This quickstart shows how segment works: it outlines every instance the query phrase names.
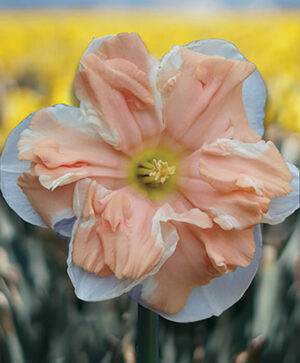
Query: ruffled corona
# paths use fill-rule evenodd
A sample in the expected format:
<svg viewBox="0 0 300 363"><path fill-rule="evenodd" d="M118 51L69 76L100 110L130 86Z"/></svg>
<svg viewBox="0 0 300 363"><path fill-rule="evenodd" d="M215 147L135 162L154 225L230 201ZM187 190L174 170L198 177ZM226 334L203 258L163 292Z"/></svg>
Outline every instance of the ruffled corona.
<svg viewBox="0 0 300 363"><path fill-rule="evenodd" d="M71 238L68 262L68 272L78 297L87 301L104 300L127 293L141 304L174 321L192 321L218 315L240 298L250 283L256 271L261 253L261 239L258 225L262 222L279 223L299 206L299 170L285 162L273 143L262 140L265 87L255 65L247 61L232 44L216 39L194 42L184 47L176 46L159 61L149 53L138 34L123 34L93 40L81 59L75 79L75 93L80 102L80 108L58 105L38 111L22 122L9 136L1 160L1 190L9 205L27 221L40 226L47 226Z"/></svg>

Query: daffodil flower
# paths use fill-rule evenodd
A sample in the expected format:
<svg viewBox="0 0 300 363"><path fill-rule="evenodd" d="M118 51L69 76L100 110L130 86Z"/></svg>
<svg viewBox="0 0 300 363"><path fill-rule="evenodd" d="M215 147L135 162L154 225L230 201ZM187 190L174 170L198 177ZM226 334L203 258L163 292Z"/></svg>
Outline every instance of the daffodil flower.
<svg viewBox="0 0 300 363"><path fill-rule="evenodd" d="M257 269L261 253L260 223L279 223L299 206L299 172L296 167L284 161L273 143L262 140L266 92L263 80L255 66L244 58L233 44L218 39L200 40L184 46L176 46L159 61L149 53L138 34L120 34L93 40L82 57L75 80L75 93L80 102L79 108L59 104L36 112L19 124L9 135L1 159L1 190L8 204L26 221L39 226L46 226L71 238L68 261L68 272L79 298L86 301L106 300L127 293L135 300L170 320L181 322L193 321L219 314L237 301L248 287Z"/></svg>

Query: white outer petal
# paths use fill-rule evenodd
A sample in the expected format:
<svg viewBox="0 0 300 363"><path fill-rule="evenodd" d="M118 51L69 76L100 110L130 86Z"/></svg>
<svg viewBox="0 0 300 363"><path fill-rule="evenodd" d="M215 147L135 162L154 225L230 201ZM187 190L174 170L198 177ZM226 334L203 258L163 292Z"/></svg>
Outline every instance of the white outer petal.
<svg viewBox="0 0 300 363"><path fill-rule="evenodd" d="M281 196L273 199L270 204L268 213L263 216L263 223L273 224L277 224L282 222L297 209L299 208L299 180L300 176L299 173L299 169L294 165L292 163L286 162L289 168L291 173L292 173L293 179L291 183L293 189L289 195L285 196Z"/></svg>
<svg viewBox="0 0 300 363"><path fill-rule="evenodd" d="M0 174L1 190L4 198L10 207L25 221L41 227L46 227L39 215L33 210L27 198L17 184L17 180L25 171L30 172L30 162L18 161L18 152L17 145L21 133L28 128L34 113L32 113L12 130L7 139L2 154L0 161Z"/></svg>
<svg viewBox="0 0 300 363"><path fill-rule="evenodd" d="M115 131L108 122L105 121L100 111L95 109L93 105L89 102L85 100L80 100L80 109L82 116L87 128L88 128L94 133L102 137L103 140L114 147L119 147L120 143L120 139Z"/></svg>
<svg viewBox="0 0 300 363"><path fill-rule="evenodd" d="M213 279L208 285L202 286L192 291L183 309L178 314L165 314L150 308L140 298L142 285L139 285L127 294L140 304L157 313L168 320L176 322L190 322L202 320L213 316L217 316L237 302L243 295L251 283L258 268L262 250L262 240L260 226L256 226L254 232L256 247L256 251L253 259L250 265L245 268L239 268L234 272L226 274L221 277Z"/></svg>
<svg viewBox="0 0 300 363"><path fill-rule="evenodd" d="M92 136L96 136L95 132L88 127L84 121L82 114L79 108L74 106L71 106L63 104L55 104L57 105L50 106L52 115L57 119L59 123L65 125Z"/></svg>
<svg viewBox="0 0 300 363"><path fill-rule="evenodd" d="M64 104L58 104L46 108L43 110L47 110L51 115L59 124L64 125L84 133L91 136L98 136L84 121L83 116L79 108L73 106L69 106ZM53 180L47 175L40 175L39 180L40 184L45 188L52 191L56 189L57 187L72 183L77 180L78 180L78 176L84 177L87 175L77 172L79 173L68 173ZM21 142L18 146L19 152L23 152L31 149L38 144L44 139L48 136L44 133L33 131L27 128L21 134Z"/></svg>
<svg viewBox="0 0 300 363"><path fill-rule="evenodd" d="M160 68L165 70L163 71L168 72L176 72L180 67L182 63L182 60L180 54L180 46L174 46L172 49L163 56L160 62Z"/></svg>
<svg viewBox="0 0 300 363"><path fill-rule="evenodd" d="M201 150L206 151L212 150L220 145L224 150L222 155L231 155L231 154L251 159L257 159L263 156L269 147L271 143L270 141L267 142L263 140L260 140L256 142L250 143L242 142L238 140L232 139L228 139L220 138L213 142L203 146Z"/></svg>
<svg viewBox="0 0 300 363"><path fill-rule="evenodd" d="M55 231L62 235L66 237L71 237L72 235L72 231L76 218L74 215L73 210L69 209L68 209L54 215L51 222L54 230Z"/></svg>
<svg viewBox="0 0 300 363"><path fill-rule="evenodd" d="M35 113L32 113L12 130L7 139L0 161L0 180L2 193L9 206L26 222L42 227L47 227L42 219L32 208L26 196L17 184L17 179L25 172L30 172L30 162L19 161L17 144L20 138L21 133L25 133L31 140L34 143L39 136L38 134L32 133L29 129L30 122ZM82 121L82 117L79 109L75 107L62 104L59 104L48 107L53 115L61 123L87 133L91 134L90 130L86 128ZM54 215L52 219L53 230L65 236L70 236L74 222L74 214L68 209ZM23 149L29 149L27 144Z"/></svg>
<svg viewBox="0 0 300 363"><path fill-rule="evenodd" d="M157 88L157 81L156 83L158 73L160 69L160 65L159 64L155 66L154 66L150 72L149 71L149 76L151 87L153 91L154 102L155 106L155 110L158 117L161 122L161 124L163 124L162 107L162 100L161 95Z"/></svg>
<svg viewBox="0 0 300 363"><path fill-rule="evenodd" d="M111 34L103 37L97 38L93 38L91 42L89 44L87 48L84 52L81 58L80 57L80 61L87 55L92 53L96 51L102 43L103 41L112 37L116 35L115 34ZM83 66L79 65L79 69L82 69L82 67Z"/></svg>
<svg viewBox="0 0 300 363"><path fill-rule="evenodd" d="M129 291L148 277L157 273L166 260L172 255L176 248L177 243L179 239L176 229L172 224L168 223L163 209L161 208L154 215L152 223L152 233L157 239L157 243L166 249L160 262L151 272L137 280L126 278L119 280L113 275L106 277L101 277L88 272L74 264L72 258L73 242L80 220L75 223L69 248L69 253L67 261L68 267L68 273L74 287L76 296L80 299L86 301L101 301L117 297ZM78 195L75 190L74 197L74 203L75 213L78 217L83 205L82 195ZM108 190L101 186L99 187L99 195L107 195ZM88 179L82 181L82 183L86 183Z"/></svg>
<svg viewBox="0 0 300 363"><path fill-rule="evenodd" d="M255 132L262 137L264 133L264 128L263 124L265 115L265 105L267 94L265 84L258 70L256 70L243 82L242 93L244 105L249 122L250 125ZM212 56L222 56L228 59L243 60L247 60L239 51L235 45L227 41L220 39L206 39L192 42L185 46L188 49L204 54Z"/></svg>

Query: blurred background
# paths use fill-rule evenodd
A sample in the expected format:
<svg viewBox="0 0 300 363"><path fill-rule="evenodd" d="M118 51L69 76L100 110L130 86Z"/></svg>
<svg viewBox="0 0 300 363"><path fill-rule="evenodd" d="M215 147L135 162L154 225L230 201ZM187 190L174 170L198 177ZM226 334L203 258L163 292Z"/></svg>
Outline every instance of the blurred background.
<svg viewBox="0 0 300 363"><path fill-rule="evenodd" d="M0 151L10 130L33 111L56 103L77 104L71 87L80 57L92 38L120 32L138 31L151 52L159 58L173 46L204 38L221 38L233 42L246 57L256 64L266 82L268 91L265 138L273 140L287 159L299 166L300 122L300 0L213 0L209 1L139 0L0 0ZM86 363L135 362L137 305L126 296L103 303L85 303L76 299L66 272L66 260L68 241L49 231L33 227L21 221L8 207L0 195L0 363ZM160 350L162 363L176 362L243 363L249 362L300 363L300 225L298 212L281 224L276 226L263 226L264 250L260 268L253 283L240 301L218 318L214 317L198 323L176 324L160 318Z"/></svg>

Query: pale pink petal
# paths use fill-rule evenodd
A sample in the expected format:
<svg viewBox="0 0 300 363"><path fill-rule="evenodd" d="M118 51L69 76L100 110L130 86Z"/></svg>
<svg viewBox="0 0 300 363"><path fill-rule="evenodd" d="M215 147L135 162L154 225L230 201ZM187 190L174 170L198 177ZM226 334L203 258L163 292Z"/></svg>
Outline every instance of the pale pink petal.
<svg viewBox="0 0 300 363"><path fill-rule="evenodd" d="M159 210L162 216L161 219L166 222L167 221L174 221L186 223L195 226L205 229L213 227L213 223L210 217L205 213L198 208L194 208L192 204L182 195L179 193L174 193L160 206Z"/></svg>
<svg viewBox="0 0 300 363"><path fill-rule="evenodd" d="M226 273L234 270L237 266L242 267L246 267L252 260L255 250L255 246L253 234L253 229L245 230L241 231L233 230L229 233L225 232L217 224L213 223L210 217L205 213L197 208L193 208L192 204L181 195L179 194L177 198L172 203L172 212L169 212L170 220L187 223L187 226L192 232L203 244L206 250L208 256L215 269L222 273Z"/></svg>
<svg viewBox="0 0 300 363"><path fill-rule="evenodd" d="M103 277L111 275L112 273L104 261L104 253L101 241L96 230L98 220L96 214L99 208L102 199L109 194L102 186L98 186L95 180L93 182L89 179L84 179L76 184L76 185L73 197L73 205L75 214L77 218L77 222L74 229L72 242L73 246L72 251L72 257L75 264L84 268L87 272L92 272Z"/></svg>
<svg viewBox="0 0 300 363"><path fill-rule="evenodd" d="M98 275L104 277L111 275L113 272L109 268L105 262L104 257L104 251L101 240L98 235L96 230L96 226L90 222L85 224L83 223L78 227L74 241L72 258L75 265L79 266L83 268L87 271Z"/></svg>
<svg viewBox="0 0 300 363"><path fill-rule="evenodd" d="M287 161L287 165L293 177L291 184L293 190L289 194L274 198L271 202L269 208L268 213L264 215L262 223L277 224L283 222L285 218L286 218L299 208L300 204L300 176L299 169L294 165L288 162Z"/></svg>
<svg viewBox="0 0 300 363"><path fill-rule="evenodd" d="M156 273L175 250L178 239L178 235L174 226L166 220L164 212L160 209L155 213L151 222L151 237L143 234L150 228L143 221L147 215L151 214L151 207L145 198L137 195L131 188L122 189L117 192L110 191L90 179L85 179L77 182L74 194L74 210L77 217L77 221L73 230L73 235L70 245L68 261L68 272L75 289L76 295L81 299L87 301L99 301L116 297L131 290L146 278ZM139 242L135 239L127 245L131 232L135 230L136 234L141 236L141 228L143 233ZM102 229L103 225L103 218L106 225L106 236L111 243L103 243ZM119 276L124 275L134 275L133 279L129 277L117 278L108 265L109 262ZM161 249L164 249L158 265L156 261ZM128 255L129 264L124 261L124 254ZM150 271L139 278L134 278L143 273L143 271ZM134 209L136 205L140 214L138 217ZM112 251L116 247L121 247L119 251ZM115 229L115 235L111 233L110 229ZM146 213L140 213L141 206ZM124 232L123 237L120 233L121 228ZM139 226L133 220L138 220ZM151 241L155 241L151 248ZM151 271L151 266L156 265ZM105 212L105 218L101 217ZM147 242L143 246L142 242Z"/></svg>
<svg viewBox="0 0 300 363"><path fill-rule="evenodd" d="M85 183L78 184L76 188L76 198L80 198L85 195L83 200L74 203L75 212L79 221L73 244L73 262L87 271L102 275L103 268L107 268L119 279L125 278L138 279L152 271L160 262L165 251L165 247L158 240L152 230L155 209L149 200L136 193L130 188L125 188L112 192L103 192L104 188L98 185L95 181L91 181L87 188Z"/></svg>
<svg viewBox="0 0 300 363"><path fill-rule="evenodd" d="M233 228L238 229L247 229L261 222L264 214L268 211L270 201L277 196L290 194L291 188L291 175L287 166L273 143L261 141L251 144L245 143L235 140L221 139L214 143L206 145L186 158L180 166L180 176L178 180L178 186L187 199L195 206L208 214L222 228L228 230Z"/></svg>
<svg viewBox="0 0 300 363"><path fill-rule="evenodd" d="M257 68L243 83L242 92L243 101L249 124L256 133L262 137L264 132L264 126L263 128L265 113L265 106L267 94L266 87L262 78ZM242 55L234 44L222 39L201 39L190 43L185 46L187 48L198 53L213 56L221 56L228 59L233 59L242 61L247 59Z"/></svg>
<svg viewBox="0 0 300 363"><path fill-rule="evenodd" d="M177 222L173 222L180 237L175 251L156 274L146 279L143 284L141 298L152 308L164 313L175 314L179 312L184 306L191 291L197 287L208 284L212 279L221 275L219 271L215 269L208 256L204 245L184 223Z"/></svg>
<svg viewBox="0 0 300 363"><path fill-rule="evenodd" d="M212 222L208 215L196 208L190 209L190 203L180 196L171 206L165 205L160 209L165 209L165 215L168 215L168 220L172 221L176 228L180 238L175 251L162 267L158 273L146 279L143 284L141 299L152 308L168 314L176 314L183 308L189 295L193 289L207 284L213 279L229 272L235 271L238 266L243 267L248 266L253 258L255 250L255 246L253 234L253 229L241 231L234 230L230 231L224 231L217 225Z"/></svg>
<svg viewBox="0 0 300 363"><path fill-rule="evenodd" d="M33 175L38 176L41 184L46 188L53 190L59 186L66 185L87 177L95 177L104 185L113 189L125 184L127 176L127 166L128 162L126 157L108 145L97 135L87 128L83 121L79 109L61 105L54 107L50 107L36 112L31 120L29 128L22 133L18 144L19 154L18 158L22 161L30 161Z"/></svg>
<svg viewBox="0 0 300 363"><path fill-rule="evenodd" d="M156 75L158 68L158 61L147 50L139 35L135 33L130 34L124 33L104 40L97 50L85 56L81 61L81 67L76 75L75 84L76 95L81 102L81 110L87 122L102 136L104 140L118 149L130 154L140 151L143 142L153 145L157 143L160 134L164 127L161 118L161 106L160 96L156 89Z"/></svg>
<svg viewBox="0 0 300 363"><path fill-rule="evenodd" d="M262 239L259 225L254 228L254 234L256 249L254 257L249 265L243 268L239 267L233 272L228 273L216 278L212 279L210 283L199 287L191 291L183 308L177 314L168 314L152 308L141 298L142 290L142 286L136 286L127 294L141 305L155 312L168 320L176 322L191 322L209 318L213 315L218 316L241 298L249 286L254 277L259 265L262 249ZM148 280L153 280L151 276L143 281L143 285L148 283Z"/></svg>
<svg viewBox="0 0 300 363"><path fill-rule="evenodd" d="M214 224L213 228L209 229L202 229L191 226L193 232L204 245L211 262L216 269L221 273L233 272L238 267L245 267L249 265L254 257L255 249L255 244L253 232L253 228L247 229L241 231L237 230L225 231L221 229L218 225Z"/></svg>
<svg viewBox="0 0 300 363"><path fill-rule="evenodd" d="M191 201L194 206L200 208L208 213L213 218L214 222L219 224L224 229L228 230L233 228L240 229L249 228L254 225L260 223L263 214L268 210L269 200L266 198L258 196L256 194L240 191L236 191L233 193L220 192L216 190L210 185L199 178L181 177L179 181L179 187L184 195Z"/></svg>
<svg viewBox="0 0 300 363"><path fill-rule="evenodd" d="M214 141L220 137L233 138L248 142L258 141L260 138L249 125L242 98L242 83L255 69L254 65L246 61L231 60L216 56L209 56L197 53L185 48L177 47L162 62L161 70L158 75L158 89L162 92L163 102L163 116L166 123L166 133L183 146L189 150L195 150L199 148L206 142Z"/></svg>
<svg viewBox="0 0 300 363"><path fill-rule="evenodd" d="M35 210L49 228L55 229L56 223L64 219L68 219L74 217L73 208L73 195L74 185L69 185L57 188L55 191L50 191L41 185L37 177L29 173L25 172L22 176L19 177L17 183L24 193L33 209Z"/></svg>
<svg viewBox="0 0 300 363"><path fill-rule="evenodd" d="M237 266L243 267L248 266L253 258L255 250L255 246L253 234L253 230L239 231L224 231L215 226L211 229L203 229L185 224L176 222L175 225L180 237L177 247L173 255L167 260L158 273L146 279L143 283L141 299L153 309L169 314L176 314L183 308L192 290L207 284L213 279L229 272L235 271Z"/></svg>
<svg viewBox="0 0 300 363"><path fill-rule="evenodd" d="M133 198L129 195L116 193L111 197L105 208L102 219L102 225L99 229L105 253L105 260L110 268L114 271L116 277L121 278L125 277L137 279L153 270L160 261L162 257L164 250L162 246L157 245L155 238L152 235L152 221L155 211L151 204L141 199Z"/></svg>

